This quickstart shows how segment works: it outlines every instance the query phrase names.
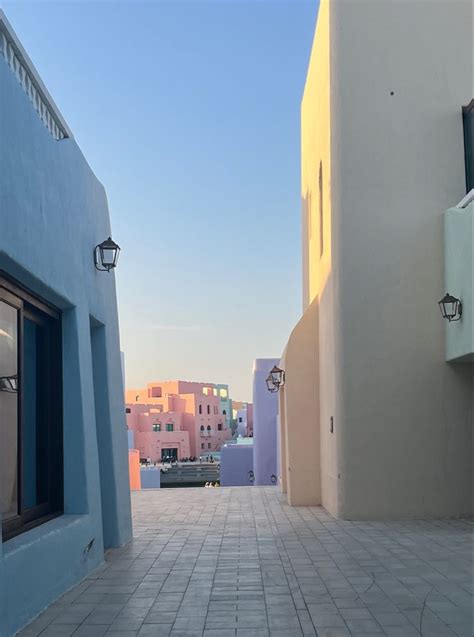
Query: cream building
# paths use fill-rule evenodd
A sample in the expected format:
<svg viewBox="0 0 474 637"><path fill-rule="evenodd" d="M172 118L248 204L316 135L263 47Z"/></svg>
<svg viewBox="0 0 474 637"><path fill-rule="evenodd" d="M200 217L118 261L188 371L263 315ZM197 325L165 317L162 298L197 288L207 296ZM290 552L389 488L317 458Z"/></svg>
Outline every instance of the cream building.
<svg viewBox="0 0 474 637"><path fill-rule="evenodd" d="M441 318L437 303L446 291L444 259L443 218L466 194L465 150L469 156L469 135L463 135L463 108L472 101L472 1L321 0L301 110L303 265L304 313L290 337L281 362L287 379L280 391L282 486L291 505L322 505L335 516L350 519L464 515L472 512L473 426L472 321L472 229L464 250L464 273L457 278L467 287L462 322L449 324ZM472 338L463 356L446 361L445 339L457 338L458 329ZM459 214L472 215L472 205L457 209Z"/></svg>

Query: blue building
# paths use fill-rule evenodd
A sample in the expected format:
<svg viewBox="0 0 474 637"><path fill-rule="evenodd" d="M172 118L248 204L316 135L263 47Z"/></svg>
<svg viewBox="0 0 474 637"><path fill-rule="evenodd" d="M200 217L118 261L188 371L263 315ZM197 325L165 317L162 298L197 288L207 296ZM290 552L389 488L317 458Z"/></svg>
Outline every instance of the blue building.
<svg viewBox="0 0 474 637"><path fill-rule="evenodd" d="M128 478L127 442L114 274L96 270L93 248L111 235L106 193L84 158L69 129L5 17L0 10L0 516L1 520L0 565L0 636L9 637L103 561L105 548L121 546L132 538Z"/></svg>

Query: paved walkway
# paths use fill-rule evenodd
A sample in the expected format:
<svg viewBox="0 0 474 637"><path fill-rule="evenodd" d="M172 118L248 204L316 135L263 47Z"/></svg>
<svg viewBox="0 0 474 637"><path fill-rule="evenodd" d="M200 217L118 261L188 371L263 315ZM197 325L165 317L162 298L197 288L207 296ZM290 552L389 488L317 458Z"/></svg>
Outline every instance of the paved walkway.
<svg viewBox="0 0 474 637"><path fill-rule="evenodd" d="M349 522L334 520L322 508L293 508L286 506L277 488L246 487L213 489L166 489L133 494L135 540L127 547L109 552L106 565L52 606L22 633L25 637L69 637L165 637L288 637L314 634L319 637L378 636L472 637L472 520L369 522Z"/></svg>

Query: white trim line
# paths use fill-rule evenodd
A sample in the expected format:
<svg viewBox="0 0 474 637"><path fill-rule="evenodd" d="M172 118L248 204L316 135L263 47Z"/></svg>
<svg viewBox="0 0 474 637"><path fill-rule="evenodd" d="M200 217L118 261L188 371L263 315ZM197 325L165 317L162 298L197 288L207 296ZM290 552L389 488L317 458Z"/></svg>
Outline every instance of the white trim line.
<svg viewBox="0 0 474 637"><path fill-rule="evenodd" d="M461 209L466 208L473 200L474 202L474 188L473 188L465 196L456 206L456 208L460 208Z"/></svg>
<svg viewBox="0 0 474 637"><path fill-rule="evenodd" d="M2 9L0 7L0 55L4 56L8 64L17 77L20 83L30 99L45 125L58 140L65 137L73 138L73 135L59 109L41 79L34 65L26 52ZM2 34L7 43L11 48L22 68L15 69L12 65L12 60L9 60L7 56L8 52L4 49ZM49 113L45 113L40 104L36 103L34 92L38 96L46 108ZM62 134L55 134L56 129ZM53 120L54 126L49 120Z"/></svg>

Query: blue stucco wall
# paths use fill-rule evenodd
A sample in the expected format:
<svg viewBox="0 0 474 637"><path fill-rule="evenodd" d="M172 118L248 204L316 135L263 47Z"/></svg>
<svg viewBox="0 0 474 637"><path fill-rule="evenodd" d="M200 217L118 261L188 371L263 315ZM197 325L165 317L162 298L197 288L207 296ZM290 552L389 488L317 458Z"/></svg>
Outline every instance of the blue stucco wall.
<svg viewBox="0 0 474 637"><path fill-rule="evenodd" d="M253 445L243 444L230 444L222 446L220 460L220 483L222 487L233 486L248 486L253 484L249 479L248 472L254 469L253 458Z"/></svg>
<svg viewBox="0 0 474 637"><path fill-rule="evenodd" d="M93 262L93 247L111 233L106 195L73 139L55 141L44 126L4 59L0 58L0 269L63 312L64 485L64 515L0 545L0 636L9 637L51 602L103 561L104 547L119 546L131 539L130 498L128 484L127 440L123 396L115 283L114 274L96 272ZM86 555L83 548L94 538L92 550Z"/></svg>
<svg viewBox="0 0 474 637"><path fill-rule="evenodd" d="M141 489L149 489L160 488L161 480L161 471L159 467L144 467L140 469L141 485Z"/></svg>

